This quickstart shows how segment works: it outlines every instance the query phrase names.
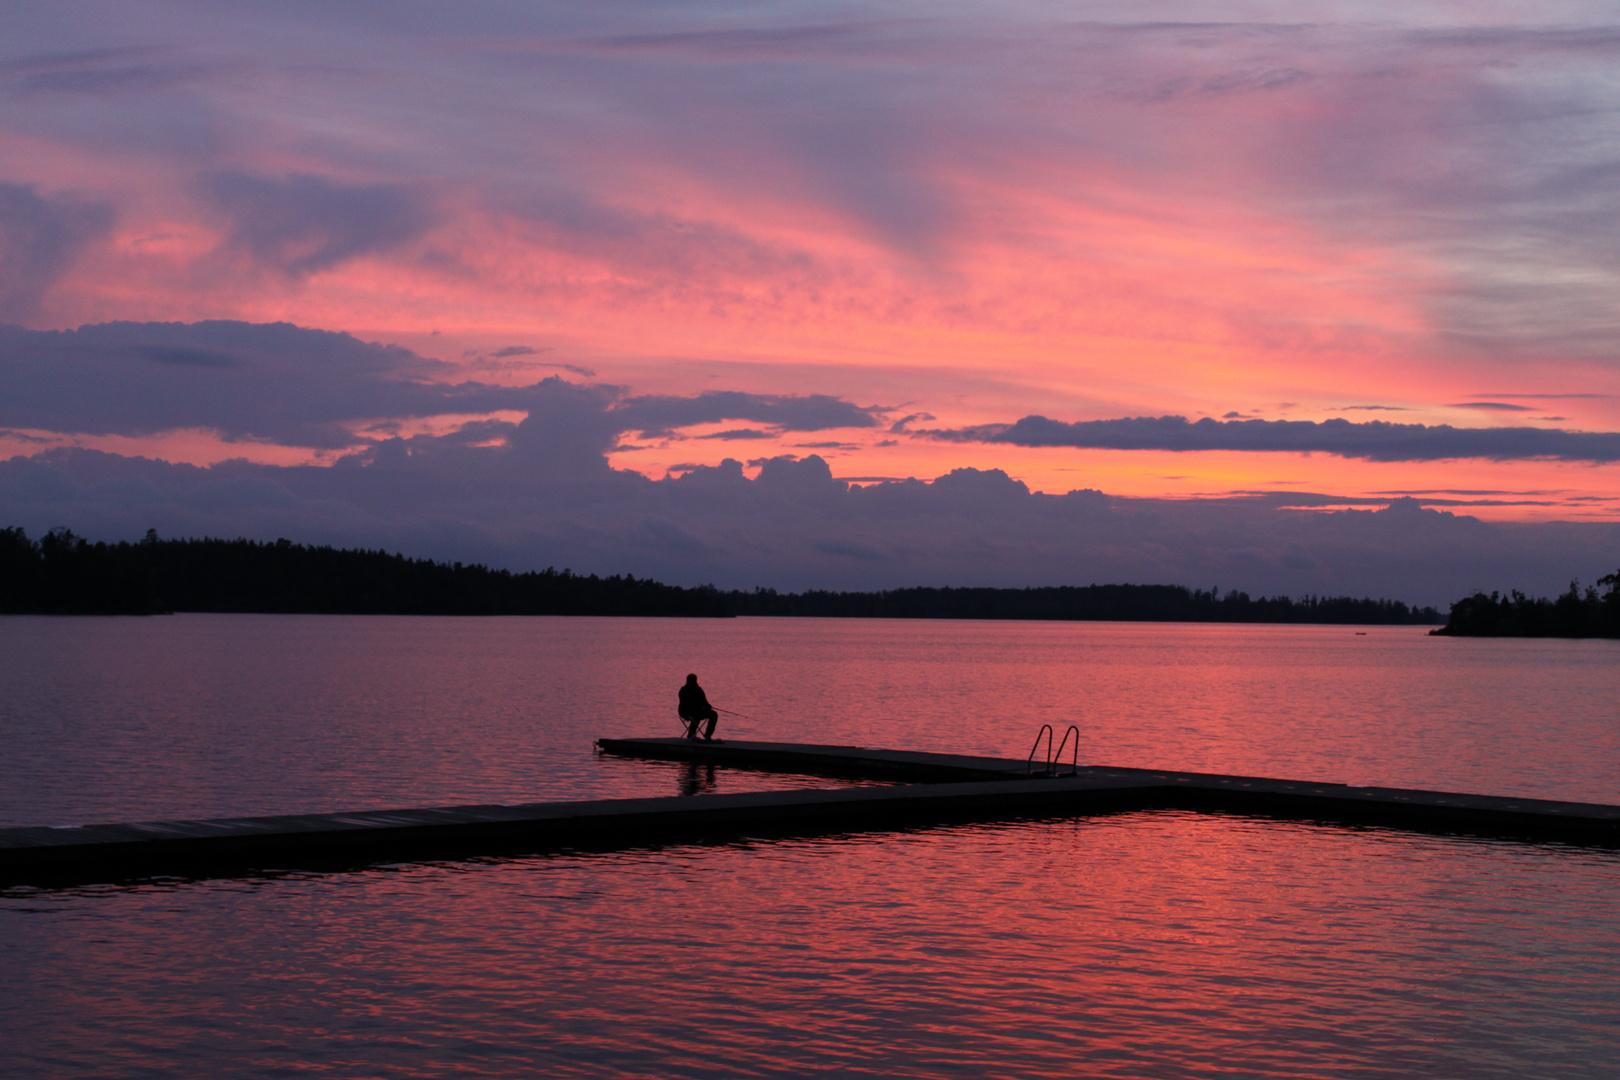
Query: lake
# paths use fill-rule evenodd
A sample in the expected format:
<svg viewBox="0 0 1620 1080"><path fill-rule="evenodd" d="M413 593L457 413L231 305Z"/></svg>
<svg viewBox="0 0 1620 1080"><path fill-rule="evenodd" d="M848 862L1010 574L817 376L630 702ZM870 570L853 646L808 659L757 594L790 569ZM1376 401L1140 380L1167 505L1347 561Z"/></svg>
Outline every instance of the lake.
<svg viewBox="0 0 1620 1080"><path fill-rule="evenodd" d="M1073 1076L1615 1076L1620 1045L1620 854L1611 851L1163 812L597 854L398 865L351 873L296 873L0 893L0 1074L23 1076ZM835 782L720 769L697 780L682 766L597 757L594 737L675 733L674 692L687 671L698 672L729 736L1024 756L1042 723L1080 726L1083 762L1620 802L1620 643L1429 638L1421 628L757 619L710 621L184 615L152 619L0 618L0 824L37 824L759 789Z"/></svg>

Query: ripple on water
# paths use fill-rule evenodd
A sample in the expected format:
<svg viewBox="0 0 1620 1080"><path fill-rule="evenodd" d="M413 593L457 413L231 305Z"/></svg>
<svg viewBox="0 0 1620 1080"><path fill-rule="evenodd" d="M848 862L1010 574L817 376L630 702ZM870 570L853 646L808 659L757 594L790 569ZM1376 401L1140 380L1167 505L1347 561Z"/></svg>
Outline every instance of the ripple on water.
<svg viewBox="0 0 1620 1080"><path fill-rule="evenodd" d="M0 1039L30 1075L636 1076L1283 1076L1610 1077L1620 1053L1620 861L1613 853L1162 812L597 855L410 865L361 872L8 895L0 912L9 975Z"/></svg>

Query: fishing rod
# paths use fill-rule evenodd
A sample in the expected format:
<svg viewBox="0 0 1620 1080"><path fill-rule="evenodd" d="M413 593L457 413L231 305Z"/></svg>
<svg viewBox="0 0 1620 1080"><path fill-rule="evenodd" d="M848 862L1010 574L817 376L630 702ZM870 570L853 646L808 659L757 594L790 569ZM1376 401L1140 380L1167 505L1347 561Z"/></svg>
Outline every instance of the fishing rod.
<svg viewBox="0 0 1620 1080"><path fill-rule="evenodd" d="M732 710L717 707L710 705L716 712L737 717L742 719L746 719L756 723L763 723L766 722L750 715ZM644 704L639 704L638 707L652 710L665 708L662 705L656 706Z"/></svg>
<svg viewBox="0 0 1620 1080"><path fill-rule="evenodd" d="M756 723L764 723L749 715L732 710L716 707L711 704L711 708L716 712L747 720ZM677 722L683 726L683 729L690 730L690 722L681 717L676 717Z"/></svg>
<svg viewBox="0 0 1620 1080"><path fill-rule="evenodd" d="M756 723L763 723L759 719L746 714L710 705L716 712L736 717L742 719L746 719ZM677 716L677 720L682 723L687 722Z"/></svg>

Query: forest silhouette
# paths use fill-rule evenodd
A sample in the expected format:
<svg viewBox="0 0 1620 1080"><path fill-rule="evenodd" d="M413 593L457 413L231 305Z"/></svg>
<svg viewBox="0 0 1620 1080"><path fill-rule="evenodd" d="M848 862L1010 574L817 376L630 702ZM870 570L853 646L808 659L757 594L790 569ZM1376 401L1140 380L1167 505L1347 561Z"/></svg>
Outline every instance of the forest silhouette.
<svg viewBox="0 0 1620 1080"><path fill-rule="evenodd" d="M686 589L628 575L601 577L551 569L525 573L412 558L379 550L347 550L277 541L202 539L163 540L150 531L142 542L93 543L60 528L33 542L20 527L0 530L0 612L63 614L153 614L169 612L224 612L341 614L722 616L728 614L720 591L709 587Z"/></svg>
<svg viewBox="0 0 1620 1080"><path fill-rule="evenodd" d="M153 614L171 612L484 615L789 616L982 619L1380 624L1433 624L1442 621L1434 607L1415 608L1398 601L1345 597L1252 597L1240 591L1198 590L1176 585L1101 585L1023 588L907 588L868 592L744 590L673 586L628 575L578 575L567 569L517 573L476 564L446 563L377 551L238 539L161 539L151 530L140 542L92 542L60 528L34 542L22 528L0 529L0 612L47 614Z"/></svg>
<svg viewBox="0 0 1620 1080"><path fill-rule="evenodd" d="M1517 589L1506 594L1477 592L1452 604L1446 625L1430 632L1436 635L1521 637L1620 638L1620 570L1597 580L1595 585L1582 590L1577 581L1571 581L1568 591L1553 599L1529 597ZM1600 594L1599 586L1608 590Z"/></svg>

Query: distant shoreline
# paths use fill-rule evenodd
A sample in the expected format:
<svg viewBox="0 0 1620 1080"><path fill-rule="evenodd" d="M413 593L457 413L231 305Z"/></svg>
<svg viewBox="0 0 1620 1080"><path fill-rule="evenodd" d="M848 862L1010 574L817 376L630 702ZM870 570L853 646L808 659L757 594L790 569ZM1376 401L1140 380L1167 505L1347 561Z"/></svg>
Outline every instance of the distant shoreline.
<svg viewBox="0 0 1620 1080"><path fill-rule="evenodd" d="M1402 602L1348 597L1252 597L1239 591L1197 590L1183 586L1122 584L1017 588L917 587L865 592L743 590L674 586L629 575L578 575L567 569L521 573L372 551L278 542L209 539L163 540L150 531L143 542L94 543L59 529L34 542L20 528L0 529L0 614L156 614L174 612L289 614L538 615L614 615L697 618L753 616L1071 621L1367 625L1434 625L1443 621L1437 609L1411 607Z"/></svg>

